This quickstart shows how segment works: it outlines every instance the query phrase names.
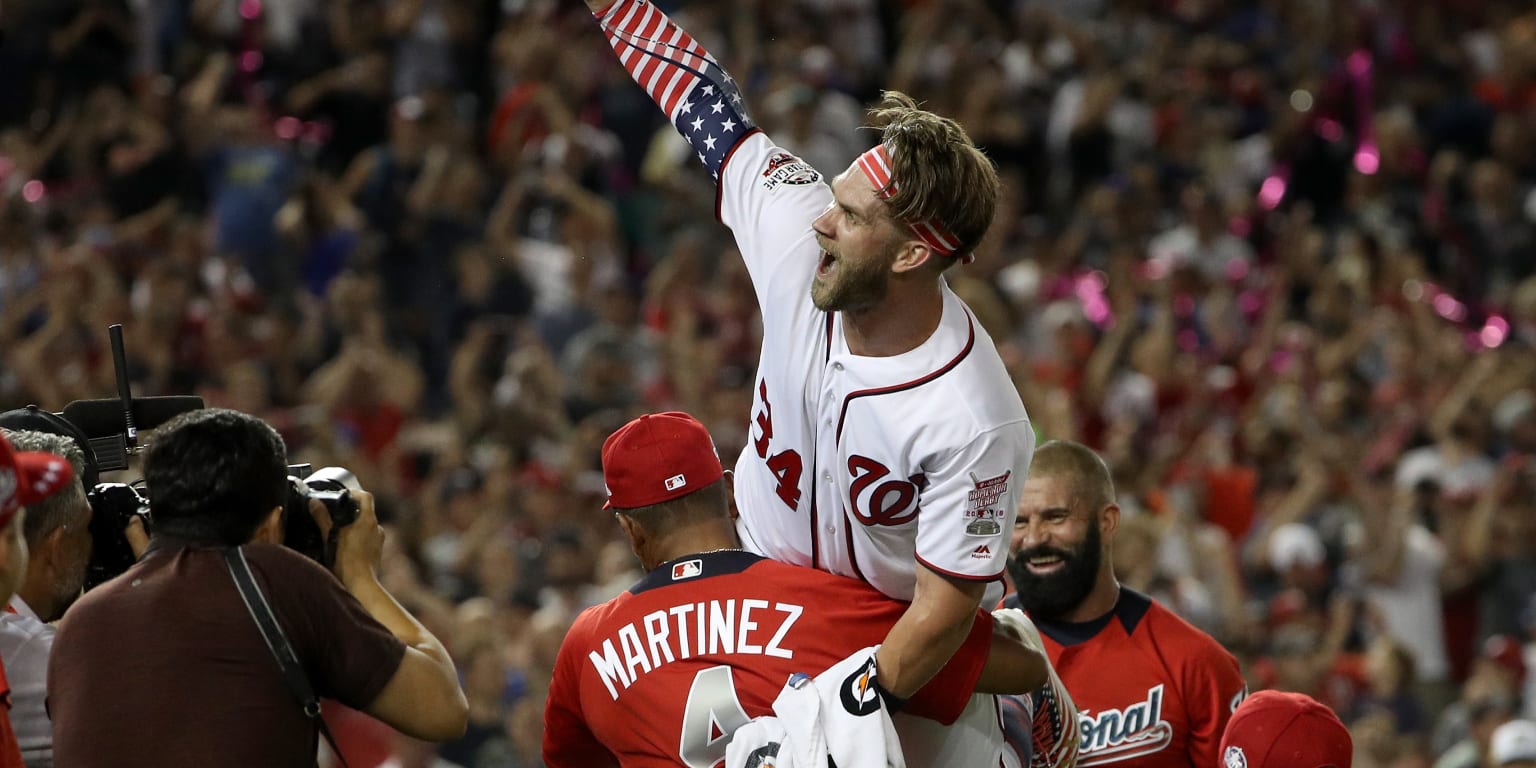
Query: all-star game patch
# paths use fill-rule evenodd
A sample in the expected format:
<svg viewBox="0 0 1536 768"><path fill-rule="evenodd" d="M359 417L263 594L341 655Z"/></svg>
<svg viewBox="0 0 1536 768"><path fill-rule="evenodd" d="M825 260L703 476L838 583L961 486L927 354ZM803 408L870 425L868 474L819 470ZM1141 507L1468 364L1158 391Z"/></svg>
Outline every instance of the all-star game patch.
<svg viewBox="0 0 1536 768"><path fill-rule="evenodd" d="M1005 510L998 505L998 501L1007 493L1011 470L998 477L983 479L972 476L974 487L968 494L965 516L967 520L965 531L968 535L979 536L994 536L1002 533L1002 521L1005 517Z"/></svg>
<svg viewBox="0 0 1536 768"><path fill-rule="evenodd" d="M766 168L762 175L764 180L762 184L765 190L772 190L781 184L798 185L806 185L815 183L821 180L821 174L802 160L787 153L780 152L773 155L768 159Z"/></svg>

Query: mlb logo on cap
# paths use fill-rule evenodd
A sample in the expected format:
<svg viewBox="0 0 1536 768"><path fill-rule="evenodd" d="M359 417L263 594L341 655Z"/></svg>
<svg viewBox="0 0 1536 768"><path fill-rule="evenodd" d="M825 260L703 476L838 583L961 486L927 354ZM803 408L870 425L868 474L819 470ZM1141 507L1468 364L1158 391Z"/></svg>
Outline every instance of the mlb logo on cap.
<svg viewBox="0 0 1536 768"><path fill-rule="evenodd" d="M723 477L723 469L712 440L705 426L686 413L669 412L643 415L628 423L608 437L602 449L603 480L610 494L604 509L636 509L672 500L709 486Z"/></svg>

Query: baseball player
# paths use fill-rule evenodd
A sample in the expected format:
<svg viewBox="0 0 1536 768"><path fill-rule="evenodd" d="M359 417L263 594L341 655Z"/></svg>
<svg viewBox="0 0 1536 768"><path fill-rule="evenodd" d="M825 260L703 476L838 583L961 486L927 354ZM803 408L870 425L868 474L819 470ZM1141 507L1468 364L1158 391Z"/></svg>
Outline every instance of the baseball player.
<svg viewBox="0 0 1536 768"><path fill-rule="evenodd" d="M720 462L704 425L684 413L643 415L608 437L601 457L611 508L648 574L625 594L582 613L562 640L545 709L544 762L552 768L612 765L712 767L724 757L733 732L752 717L771 714L773 702L793 672L816 673L879 641L906 609L861 581L779 563L739 549ZM908 702L907 712L951 724L970 703L972 689L1021 692L1044 685L1048 674L1043 652L993 636L993 618L981 612L953 660ZM868 685L858 685L849 712L862 715L877 693Z"/></svg>
<svg viewBox="0 0 1536 768"><path fill-rule="evenodd" d="M1039 629L1054 666L1079 709L1080 737L1079 767L1114 765L1118 768L1203 768L1219 765L1219 740L1233 711L1247 694L1237 660L1213 639L1146 596L1119 585L1112 570L1111 546L1120 518L1111 476L1102 459L1085 445L1054 440L1039 447L1035 454L1013 531L1009 570L1018 591L1005 601L1005 607L1022 607Z"/></svg>
<svg viewBox="0 0 1536 768"><path fill-rule="evenodd" d="M1035 439L1023 406L990 338L942 278L946 268L967 260L993 218L998 184L994 169L955 122L919 109L902 94L888 93L871 115L882 128L881 142L832 180L757 130L732 79L699 44L646 0L587 0L620 61L687 139L718 186L718 216L734 233L763 311L764 332L749 443L735 465L740 534L747 549L777 560L865 580L886 595L913 603L887 635L877 657L880 679L892 703L909 696L929 680L966 638L978 605L1001 598L1006 542ZM983 702L974 717L997 724L995 707ZM985 756L952 757L975 764L996 761Z"/></svg>

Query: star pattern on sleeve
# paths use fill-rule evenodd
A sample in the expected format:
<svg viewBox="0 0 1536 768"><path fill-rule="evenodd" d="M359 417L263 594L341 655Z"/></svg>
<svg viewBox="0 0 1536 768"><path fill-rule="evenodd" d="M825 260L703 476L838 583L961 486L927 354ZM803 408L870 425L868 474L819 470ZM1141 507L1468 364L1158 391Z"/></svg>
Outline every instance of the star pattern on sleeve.
<svg viewBox="0 0 1536 768"><path fill-rule="evenodd" d="M717 87L712 83L704 82L684 98L678 113L692 115L691 119L679 119L676 124L713 177L718 179L718 172L728 153L754 125L739 112L740 97L733 87ZM715 70L717 74L723 75L723 71Z"/></svg>

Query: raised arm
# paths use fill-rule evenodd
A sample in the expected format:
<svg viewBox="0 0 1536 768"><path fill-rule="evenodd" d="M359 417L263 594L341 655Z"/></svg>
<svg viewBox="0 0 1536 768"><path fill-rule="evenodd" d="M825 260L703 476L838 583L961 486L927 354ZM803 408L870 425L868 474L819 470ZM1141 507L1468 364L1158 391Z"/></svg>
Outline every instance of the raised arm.
<svg viewBox="0 0 1536 768"><path fill-rule="evenodd" d="M709 53L647 0L588 1L620 63L647 92L689 144L716 184L717 218L732 230L753 282L760 306L782 306L799 300L808 304L809 285L819 253L810 224L833 200L821 173L787 150L776 146L762 133L748 115L736 83Z"/></svg>
<svg viewBox="0 0 1536 768"><path fill-rule="evenodd" d="M621 64L661 109L694 150L701 161L717 182L724 164L739 141L758 130L745 111L741 94L730 76L704 48L647 0L586 0Z"/></svg>

